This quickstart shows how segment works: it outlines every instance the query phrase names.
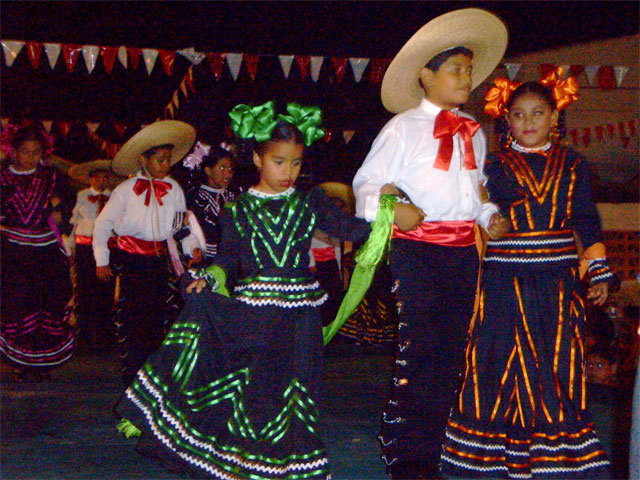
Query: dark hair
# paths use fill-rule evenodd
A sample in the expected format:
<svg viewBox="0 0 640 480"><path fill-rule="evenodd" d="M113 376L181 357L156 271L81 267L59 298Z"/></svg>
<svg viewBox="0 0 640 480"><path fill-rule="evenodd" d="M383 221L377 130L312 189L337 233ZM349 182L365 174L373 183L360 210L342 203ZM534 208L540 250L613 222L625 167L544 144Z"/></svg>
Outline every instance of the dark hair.
<svg viewBox="0 0 640 480"><path fill-rule="evenodd" d="M304 139L299 129L294 125L288 122L282 120L278 120L276 126L271 134L271 138L263 142L258 142L253 139L239 139L238 144L238 152L237 157L240 164L246 166L253 165L253 153L254 151L261 156L275 143L291 141L297 145L304 145Z"/></svg>
<svg viewBox="0 0 640 480"><path fill-rule="evenodd" d="M450 58L453 56L460 54L464 55L472 59L474 54L473 55L473 51L465 47L459 46L444 51L438 54L429 60L425 66L425 67L434 72L438 71L441 66Z"/></svg>
<svg viewBox="0 0 640 480"><path fill-rule="evenodd" d="M105 168L93 168L95 169L91 169L88 173L88 177L90 178L94 176L96 174L100 172L104 172L108 174L109 173L109 169Z"/></svg>
<svg viewBox="0 0 640 480"><path fill-rule="evenodd" d="M506 108L507 112L511 109L516 100L526 95L532 95L537 97L549 105L552 110L557 110L557 104L554 98L551 89L537 82L525 82L515 89L511 94L506 104ZM497 128L499 135L499 141L503 146L508 144L509 131L509 127L505 118L506 114L498 119ZM558 116L557 129L559 136L558 141L566 136L565 116L564 111L560 111Z"/></svg>
<svg viewBox="0 0 640 480"><path fill-rule="evenodd" d="M18 129L11 139L11 145L14 150L19 148L24 143L28 141L37 141L44 151L48 146L48 142L43 128L37 124L31 123Z"/></svg>
<svg viewBox="0 0 640 480"><path fill-rule="evenodd" d="M143 152L142 155L143 156L148 159L160 150L165 149L169 149L173 150L174 146L173 144L165 144L161 145L155 146Z"/></svg>
<svg viewBox="0 0 640 480"><path fill-rule="evenodd" d="M231 152L219 146L212 146L210 150L208 155L204 156L200 167L203 171L205 167L212 168L216 166L218 162L224 158L230 158L235 164L235 155Z"/></svg>

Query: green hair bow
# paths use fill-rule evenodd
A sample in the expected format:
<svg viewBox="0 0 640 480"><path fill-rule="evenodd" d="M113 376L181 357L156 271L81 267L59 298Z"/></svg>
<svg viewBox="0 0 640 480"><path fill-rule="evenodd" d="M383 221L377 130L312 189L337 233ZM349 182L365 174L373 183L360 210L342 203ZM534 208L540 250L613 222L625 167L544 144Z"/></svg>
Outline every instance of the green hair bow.
<svg viewBox="0 0 640 480"><path fill-rule="evenodd" d="M294 125L298 128L303 135L305 146L309 146L314 142L324 137L325 133L320 127L322 123L321 112L320 107L314 106L304 107L297 103L288 103L286 107L289 115L278 114L278 119L285 121Z"/></svg>
<svg viewBox="0 0 640 480"><path fill-rule="evenodd" d="M240 104L233 108L229 114L231 121L231 128L236 136L243 139L254 138L258 142L263 142L270 139L273 131L277 123L275 119L274 102L269 101L261 105L253 107L244 104Z"/></svg>

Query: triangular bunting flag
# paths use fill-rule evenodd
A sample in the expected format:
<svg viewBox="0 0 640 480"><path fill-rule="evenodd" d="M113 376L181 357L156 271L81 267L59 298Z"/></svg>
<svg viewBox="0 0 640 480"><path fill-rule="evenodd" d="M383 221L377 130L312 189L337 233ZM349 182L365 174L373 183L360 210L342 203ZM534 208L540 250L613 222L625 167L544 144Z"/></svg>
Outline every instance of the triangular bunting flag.
<svg viewBox="0 0 640 480"><path fill-rule="evenodd" d="M100 124L95 122L88 122L86 125L88 129L91 133L95 133L97 130Z"/></svg>
<svg viewBox="0 0 640 480"><path fill-rule="evenodd" d="M235 82L239 75L240 70L243 58L243 53L227 53L226 58L228 66L234 80Z"/></svg>
<svg viewBox="0 0 640 480"><path fill-rule="evenodd" d="M586 73L589 85L594 87L595 83L596 77L598 71L600 67L600 65L586 65L585 68Z"/></svg>
<svg viewBox="0 0 640 480"><path fill-rule="evenodd" d="M597 78L598 88L608 90L616 88L616 84L614 70L612 66L601 66L597 74Z"/></svg>
<svg viewBox="0 0 640 480"><path fill-rule="evenodd" d="M162 64L164 70L167 75L171 77L173 64L175 59L176 52L171 50L167 50L163 49L164 50L159 50L159 54Z"/></svg>
<svg viewBox="0 0 640 480"><path fill-rule="evenodd" d="M348 63L348 58L332 57L331 61L333 65L336 77L339 83L341 82L345 72L347 63Z"/></svg>
<svg viewBox="0 0 640 480"><path fill-rule="evenodd" d="M108 47L104 46L100 48L102 56L103 67L108 74L111 74L116 57L119 53L118 47ZM125 56L126 58L126 50L124 50Z"/></svg>
<svg viewBox="0 0 640 480"><path fill-rule="evenodd" d="M540 78L544 78L549 74L554 71L555 71L556 67L554 64L540 64L539 68L540 70Z"/></svg>
<svg viewBox="0 0 640 480"><path fill-rule="evenodd" d="M71 73L73 72L79 56L82 50L81 46L73 44L62 44L62 52L66 67L68 72Z"/></svg>
<svg viewBox="0 0 640 480"><path fill-rule="evenodd" d="M603 136L603 126L600 125L595 127L596 132L596 136L599 142L602 142Z"/></svg>
<svg viewBox="0 0 640 480"><path fill-rule="evenodd" d="M125 131L126 129L126 125L118 122L113 122L113 126L119 138L122 139Z"/></svg>
<svg viewBox="0 0 640 480"><path fill-rule="evenodd" d="M62 122L58 122L58 128L63 137L66 137L69 131L70 127L70 122L66 121L60 121Z"/></svg>
<svg viewBox="0 0 640 480"><path fill-rule="evenodd" d="M123 46L120 46L118 50L118 55L117 55L120 62L126 70L128 67L128 59L127 48Z"/></svg>
<svg viewBox="0 0 640 480"><path fill-rule="evenodd" d="M278 56L280 63L281 67L286 78L288 79L292 63L294 59L294 55L280 55Z"/></svg>
<svg viewBox="0 0 640 480"><path fill-rule="evenodd" d="M363 73L370 61L368 58L350 58L349 61L354 74L355 83L359 83L362 78Z"/></svg>
<svg viewBox="0 0 640 480"><path fill-rule="evenodd" d="M612 124L607 124L606 127L610 138L612 139L614 138L615 126Z"/></svg>
<svg viewBox="0 0 640 480"><path fill-rule="evenodd" d="M309 71L310 60L310 56L295 56L295 60L298 65L300 71L300 75L303 82L304 81Z"/></svg>
<svg viewBox="0 0 640 480"><path fill-rule="evenodd" d="M576 79L583 73L585 69L585 65L571 65L569 68L570 76L572 76L576 78Z"/></svg>
<svg viewBox="0 0 640 480"><path fill-rule="evenodd" d="M618 66L614 66L615 78L617 86L618 87L620 87L623 82L626 75L629 70L629 67L625 66L617 65Z"/></svg>
<svg viewBox="0 0 640 480"><path fill-rule="evenodd" d="M193 47L190 47L186 49L178 50L177 52L189 60L193 64L199 65L207 56L205 53L200 52L196 52Z"/></svg>
<svg viewBox="0 0 640 480"><path fill-rule="evenodd" d="M370 74L370 81L375 84L380 83L390 63L390 59L384 58L374 58L371 63Z"/></svg>
<svg viewBox="0 0 640 480"><path fill-rule="evenodd" d="M576 145L577 143L577 139L578 133L577 129L573 129L569 132L572 139L573 144Z"/></svg>
<svg viewBox="0 0 640 480"><path fill-rule="evenodd" d="M85 62L86 67L89 74L91 74L96 64L100 51L100 47L96 46L86 45L82 47L82 52Z"/></svg>
<svg viewBox="0 0 640 480"><path fill-rule="evenodd" d="M42 122L43 126L46 132L50 134L51 130L53 122L50 120L45 120L43 121Z"/></svg>
<svg viewBox="0 0 640 480"><path fill-rule="evenodd" d="M570 65L560 65L560 67L562 68L563 74L563 78L560 80L567 78L569 74L570 69Z"/></svg>
<svg viewBox="0 0 640 480"><path fill-rule="evenodd" d="M224 60L224 54L218 53L209 53L207 56L209 61L210 67L215 79L219 81L222 77Z"/></svg>
<svg viewBox="0 0 640 480"><path fill-rule="evenodd" d="M310 67L311 77L313 82L318 82L320 74L323 62L324 62L324 56L310 56Z"/></svg>
<svg viewBox="0 0 640 480"><path fill-rule="evenodd" d="M518 63L506 63L504 64L507 74L507 75L510 81L514 81L520 69L522 64Z"/></svg>
<svg viewBox="0 0 640 480"><path fill-rule="evenodd" d="M51 69L54 69L61 51L61 45L57 43L44 43L45 49Z"/></svg>
<svg viewBox="0 0 640 480"><path fill-rule="evenodd" d="M20 41L16 41L2 40L2 45L5 57L5 62L8 67L11 67L21 50L25 42Z"/></svg>
<svg viewBox="0 0 640 480"><path fill-rule="evenodd" d="M619 138L621 139L623 139L628 136L627 135L625 129L625 127L624 122L619 122L617 126L618 126Z"/></svg>
<svg viewBox="0 0 640 480"><path fill-rule="evenodd" d="M1 118L0 120L0 124L3 131L9 124L9 118Z"/></svg>
<svg viewBox="0 0 640 480"><path fill-rule="evenodd" d="M244 60L247 71L252 81L254 81L256 76L258 67L259 59L259 55L255 54L244 54Z"/></svg>
<svg viewBox="0 0 640 480"><path fill-rule="evenodd" d="M28 57L34 69L38 69L39 65L40 58L42 50L42 44L39 42L26 42Z"/></svg>
<svg viewBox="0 0 640 480"><path fill-rule="evenodd" d="M345 144L348 144L350 142L354 135L355 131L353 130L344 130L343 133L343 138L345 142Z"/></svg>
<svg viewBox="0 0 640 480"><path fill-rule="evenodd" d="M159 52L157 49L142 49L142 53L144 62L147 70L148 75L151 75L155 65Z"/></svg>
<svg viewBox="0 0 640 480"><path fill-rule="evenodd" d="M630 120L628 123L629 133L630 131L630 136L635 136L637 132L634 120Z"/></svg>
<svg viewBox="0 0 640 480"><path fill-rule="evenodd" d="M588 147L591 141L591 139L590 128L583 128L583 135L582 140L585 147Z"/></svg>
<svg viewBox="0 0 640 480"><path fill-rule="evenodd" d="M128 60L132 68L135 70L138 68L139 63L141 55L141 49L136 47L127 47Z"/></svg>

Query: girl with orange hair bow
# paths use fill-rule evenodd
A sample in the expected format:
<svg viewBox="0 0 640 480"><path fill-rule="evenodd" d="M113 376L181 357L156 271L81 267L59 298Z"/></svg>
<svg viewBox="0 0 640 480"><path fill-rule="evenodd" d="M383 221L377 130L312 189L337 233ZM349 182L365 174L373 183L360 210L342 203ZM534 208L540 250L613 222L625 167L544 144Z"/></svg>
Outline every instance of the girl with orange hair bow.
<svg viewBox="0 0 640 480"><path fill-rule="evenodd" d="M456 477L542 478L609 478L609 461L595 433L586 406L584 325L586 300L602 306L616 281L605 255L598 214L591 196L587 166L576 152L558 144L560 110L578 97L575 79L562 80L562 70L553 72L540 83L530 82L516 86L501 78L486 97L488 113L497 113L510 132L500 151L487 157L484 172L488 179L486 187L491 201L511 224L511 231L500 239L488 241L480 279L478 308L470 324L466 356L466 370L456 404L450 415L442 457L443 472ZM574 235L578 236L585 250L582 259L588 264L589 286L585 296L581 290L578 255Z"/></svg>

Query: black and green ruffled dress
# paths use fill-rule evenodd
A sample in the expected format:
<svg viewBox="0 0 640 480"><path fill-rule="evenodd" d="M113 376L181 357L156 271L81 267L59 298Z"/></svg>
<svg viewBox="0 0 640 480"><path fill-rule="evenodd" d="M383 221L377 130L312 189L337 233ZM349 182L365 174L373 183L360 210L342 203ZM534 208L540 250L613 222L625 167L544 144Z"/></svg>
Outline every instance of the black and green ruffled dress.
<svg viewBox="0 0 640 480"><path fill-rule="evenodd" d="M158 351L149 357L117 406L118 413L142 432L139 449L162 459L166 466L197 475L223 479L310 479L329 478L330 472L326 450L318 435L318 399L323 373L323 355L322 320L318 307L326 301L326 295L309 270L309 251L313 230L317 227L333 236L356 241L367 237L371 229L366 221L342 214L319 188L304 192L292 188L280 194L269 196L251 189L226 207L221 217L222 233L221 249L214 262L227 274L226 286L232 294L228 297L206 290L188 295L186 305Z"/></svg>

